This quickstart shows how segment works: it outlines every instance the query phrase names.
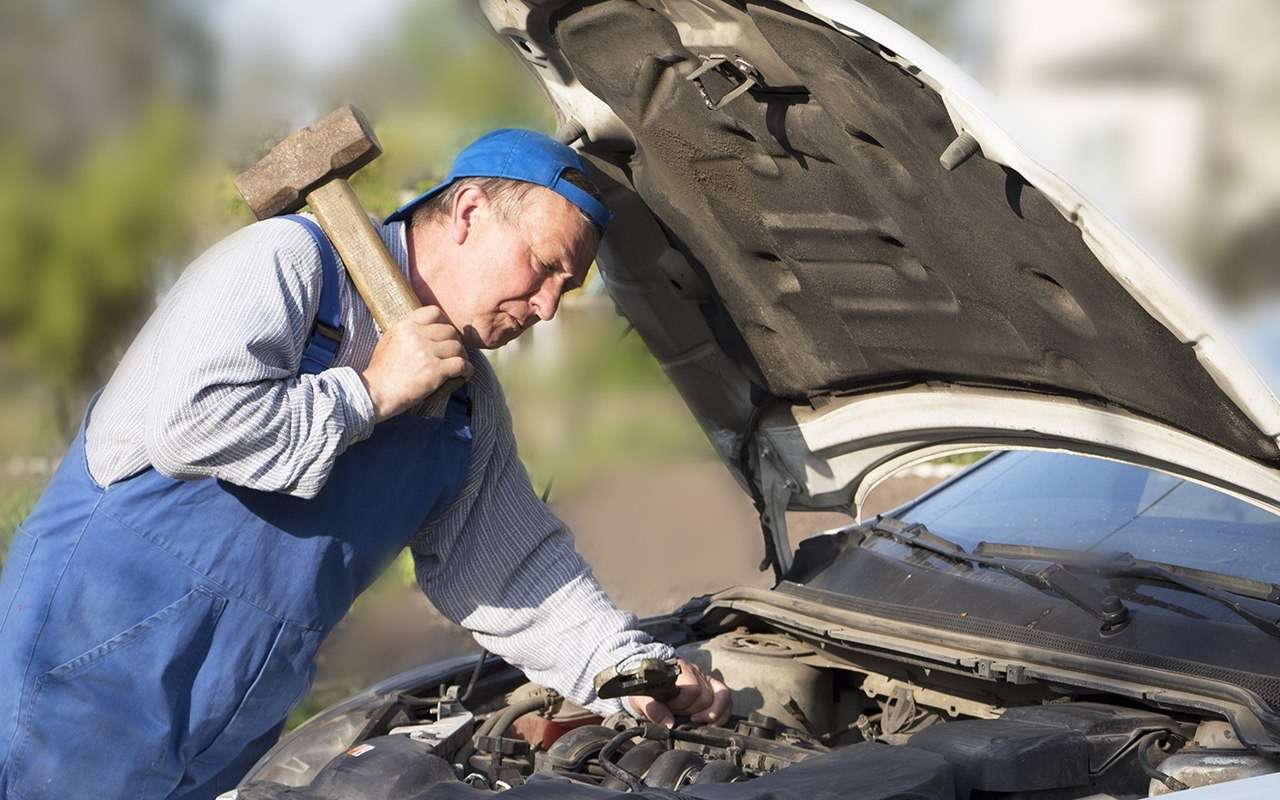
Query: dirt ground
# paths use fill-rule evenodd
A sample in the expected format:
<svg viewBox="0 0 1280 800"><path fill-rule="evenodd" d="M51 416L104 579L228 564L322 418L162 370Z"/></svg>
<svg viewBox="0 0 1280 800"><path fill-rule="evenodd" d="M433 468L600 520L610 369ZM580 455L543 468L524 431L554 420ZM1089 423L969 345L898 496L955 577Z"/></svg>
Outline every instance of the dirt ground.
<svg viewBox="0 0 1280 800"><path fill-rule="evenodd" d="M578 548L616 604L644 615L668 611L692 597L735 585L768 586L771 575L756 570L763 552L758 523L752 504L719 462L698 461L621 468L593 478L553 501L552 506L573 530ZM477 649L467 633L438 614L418 590L405 588L357 609L332 636L320 653L316 700L335 700L370 683L416 665ZM868 514L894 507L937 482L937 478L897 477L877 488L868 502ZM792 541L850 522L843 514L791 514Z"/></svg>

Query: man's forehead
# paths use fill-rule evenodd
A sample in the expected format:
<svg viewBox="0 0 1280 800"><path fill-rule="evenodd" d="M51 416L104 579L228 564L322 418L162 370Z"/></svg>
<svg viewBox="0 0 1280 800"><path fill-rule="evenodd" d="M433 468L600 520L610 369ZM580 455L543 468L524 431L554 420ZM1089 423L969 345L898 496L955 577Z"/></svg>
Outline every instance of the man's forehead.
<svg viewBox="0 0 1280 800"><path fill-rule="evenodd" d="M556 193L538 186L536 191L531 193L529 207L521 213L531 246L540 256L558 261L562 260L576 269L585 270L594 258L599 238L593 225L574 205Z"/></svg>

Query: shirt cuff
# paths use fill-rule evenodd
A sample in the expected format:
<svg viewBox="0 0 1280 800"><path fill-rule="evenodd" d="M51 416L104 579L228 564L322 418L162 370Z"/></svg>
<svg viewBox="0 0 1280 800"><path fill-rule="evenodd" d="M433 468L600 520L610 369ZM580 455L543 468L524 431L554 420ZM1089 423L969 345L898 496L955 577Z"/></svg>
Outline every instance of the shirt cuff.
<svg viewBox="0 0 1280 800"><path fill-rule="evenodd" d="M675 650L662 642L650 642L633 651L627 652L623 658L615 663L617 669L624 670L633 666L643 659L653 658L663 660L667 660L675 657ZM636 713L628 706L624 706L619 699L605 699L593 698L593 702L588 705L588 709L602 716L607 716L620 710L625 710L629 713Z"/></svg>
<svg viewBox="0 0 1280 800"><path fill-rule="evenodd" d="M366 439L371 435L376 421L376 415L372 401L362 379L353 368L346 366L326 369L323 374L331 380L343 419L343 430L342 434L344 447Z"/></svg>

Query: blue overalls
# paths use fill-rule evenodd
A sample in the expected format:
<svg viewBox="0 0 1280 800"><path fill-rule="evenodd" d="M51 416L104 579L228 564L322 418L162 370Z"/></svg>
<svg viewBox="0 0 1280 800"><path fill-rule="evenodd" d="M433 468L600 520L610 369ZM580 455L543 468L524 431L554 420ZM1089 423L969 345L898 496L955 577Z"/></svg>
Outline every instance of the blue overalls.
<svg viewBox="0 0 1280 800"><path fill-rule="evenodd" d="M338 458L322 491L311 500L238 487L212 478L188 481L172 480L151 469L102 488L87 470L83 440L90 412L42 497L16 533L0 581L0 798L35 800L210 798L232 787L276 739L288 712L310 687L317 648L355 600L427 521L445 510L460 492L471 453L469 401L465 387L452 397L442 420L403 414L376 426L370 438L352 446ZM296 216L316 238L325 261L321 309L300 371L317 372L332 364L340 334L337 269L332 251L313 222Z"/></svg>

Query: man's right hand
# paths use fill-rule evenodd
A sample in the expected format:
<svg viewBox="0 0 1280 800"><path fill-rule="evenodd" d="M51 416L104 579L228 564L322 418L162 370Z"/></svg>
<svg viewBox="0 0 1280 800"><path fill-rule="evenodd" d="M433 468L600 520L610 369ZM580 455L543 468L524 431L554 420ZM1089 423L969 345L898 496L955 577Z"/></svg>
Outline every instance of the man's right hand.
<svg viewBox="0 0 1280 800"><path fill-rule="evenodd" d="M438 306L424 306L414 311L383 334L375 348L368 366L361 375L374 407L377 421L381 422L413 407L454 377L470 378L472 370L458 332L447 321Z"/></svg>

